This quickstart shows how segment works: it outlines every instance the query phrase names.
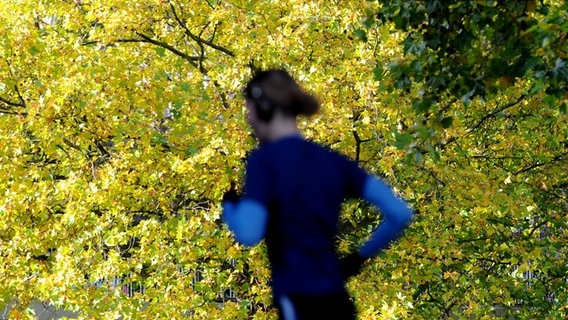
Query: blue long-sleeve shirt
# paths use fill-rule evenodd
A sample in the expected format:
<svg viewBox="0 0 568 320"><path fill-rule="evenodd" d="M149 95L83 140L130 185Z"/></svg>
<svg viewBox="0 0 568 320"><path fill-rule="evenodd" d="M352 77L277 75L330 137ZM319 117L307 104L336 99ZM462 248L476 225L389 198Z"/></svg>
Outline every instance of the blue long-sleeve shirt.
<svg viewBox="0 0 568 320"><path fill-rule="evenodd" d="M389 186L363 170L354 162L334 152L299 137L290 137L262 145L250 155L247 166L244 197L236 203L223 202L223 218L239 242L251 246L266 238L272 272L272 283L274 294L287 293L320 294L337 292L343 288L335 246L338 221L341 205L346 198L363 198L379 208L384 218L368 240L360 247L359 254L366 258L371 258L398 236L411 220L412 213L405 202L394 194Z"/></svg>

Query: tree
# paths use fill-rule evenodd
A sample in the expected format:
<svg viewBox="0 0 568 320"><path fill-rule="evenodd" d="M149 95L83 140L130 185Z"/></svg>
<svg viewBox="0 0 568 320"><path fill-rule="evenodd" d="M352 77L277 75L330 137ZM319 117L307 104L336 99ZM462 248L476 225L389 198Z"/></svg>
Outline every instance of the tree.
<svg viewBox="0 0 568 320"><path fill-rule="evenodd" d="M485 89L484 102L472 96L466 107L459 105L468 80L449 77L457 91L433 90L417 85L431 71L409 73L406 61L425 57L398 43L405 36L418 37L411 25L401 33L388 14L396 16L396 4L350 1L275 2L271 1L15 1L1 0L0 62L0 167L5 174L0 179L0 310L12 300L11 318L27 317L31 300L45 301L57 307L80 311L80 317L169 318L274 318L268 283L269 272L264 245L248 249L236 244L219 221L221 194L233 183L240 184L245 156L254 145L241 113L240 89L253 70L273 66L285 66L323 101L324 114L302 124L305 135L357 159L367 170L380 174L413 204L419 216L403 240L376 259L349 286L364 319L401 317L430 318L452 314L478 317L494 315L496 304L514 311L517 301L526 307L515 315L563 318L566 314L566 265L561 258L566 254L566 227L563 217L566 207L566 115L562 107L543 107L542 101L553 102L545 92L566 84L561 76L554 78L551 61L560 61L557 73L563 69L565 14L561 3L548 2L549 12L528 6L529 21L549 22L529 25L526 37L551 38L540 52L535 40L525 48L536 56L537 65L510 82L497 73L491 75L501 85ZM378 215L360 201L346 204L338 250L343 254L353 249L377 222ZM431 67L458 68L449 57L436 57ZM416 108L418 93L434 102L427 108ZM475 52L463 67L476 71ZM535 277L526 281L520 274L539 270ZM402 74L415 85L397 85ZM400 6L403 13L413 8ZM499 5L484 9L501 10Z"/></svg>
<svg viewBox="0 0 568 320"><path fill-rule="evenodd" d="M477 319L494 315L497 308L517 317L556 318L565 317L567 271L565 261L566 225L562 218L567 206L566 146L566 74L566 3L558 1L513 1L507 2L473 1L381 1L381 8L370 15L366 32L391 26L401 34L402 54L386 63L378 59L374 77L385 80L387 88L399 90L415 113L402 120L398 132L394 132L396 146L407 151L407 163L396 171L400 183L417 192L420 216L415 226L415 247L396 255L419 267L404 275L396 272L392 287L408 295L400 301L414 304L413 313L428 318L464 313ZM376 269L384 273L388 265ZM393 277L387 272L385 280Z"/></svg>
<svg viewBox="0 0 568 320"><path fill-rule="evenodd" d="M563 94L566 90L567 72L565 61L566 57L566 4L559 1L529 1L504 2L482 1L385 1L376 16L380 21L393 23L394 27L405 33L403 43L405 58L401 62L388 66L396 80L395 87L405 90L416 84L420 84L421 99L414 100L415 111L423 113L447 96L467 103L477 97L483 98L513 84L520 79L530 79L529 90L530 94L546 93L548 98L545 102L547 106L566 109Z"/></svg>
<svg viewBox="0 0 568 320"><path fill-rule="evenodd" d="M240 86L255 68L284 65L305 81L315 80L310 89L320 93L324 88L334 91L343 84L327 76L332 69L336 78L365 69L359 62L362 45L336 52L352 35L353 26L363 16L357 3L278 3L255 1L215 2L141 1L2 1L2 63L0 67L2 126L2 171L11 173L1 177L0 184L4 196L0 205L1 299L3 306L16 299L11 316L23 315L33 299L49 302L55 306L79 311L82 317L179 317L186 315L235 318L250 314L262 319L273 315L267 283L268 273L264 248L245 249L235 244L226 229L218 224L220 195L242 172L244 156L253 144L241 114ZM330 109L329 117L338 117L342 126L351 122L341 110ZM311 136L325 140L329 136L314 125ZM227 288L236 292L237 301L225 293ZM342 94L352 94L352 87Z"/></svg>

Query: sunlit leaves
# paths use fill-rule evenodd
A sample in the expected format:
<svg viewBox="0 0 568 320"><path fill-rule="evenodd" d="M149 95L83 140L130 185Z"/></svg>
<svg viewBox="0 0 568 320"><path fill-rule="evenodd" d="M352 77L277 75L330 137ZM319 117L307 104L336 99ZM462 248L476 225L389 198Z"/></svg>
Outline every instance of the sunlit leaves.
<svg viewBox="0 0 568 320"><path fill-rule="evenodd" d="M363 273L348 284L363 318L437 318L461 312L470 318L490 317L496 304L510 309L520 300L530 303L524 315L566 315L560 304L566 301L565 262L555 257L566 255L565 219L566 205L566 112L555 104L567 100L560 88L565 84L565 13L552 1L547 12L538 2L528 1L526 21L540 22L515 35L528 42L529 55L521 62L514 53L528 48L507 42L498 50L489 50L489 40L500 36L495 30L504 25L495 15L503 6L464 2L451 3L450 16L432 17L432 24L418 24L436 9L433 2L376 2L161 1L2 1L0 12L0 118L0 170L6 173L0 177L0 308L17 298L12 314L23 314L34 298L69 310L80 310L83 317L176 318L192 315L198 318L275 318L268 282L269 274L264 245L250 249L238 246L219 222L221 194L234 182L241 188L245 159L254 144L245 121L240 90L255 68L285 67L322 101L322 115L299 122L306 136L357 159L366 169L381 176L410 201L418 217L403 239L368 265ZM338 247L342 254L354 249L379 221L381 215L361 202L345 205ZM527 281L523 275L539 268L539 276ZM432 49L437 45L448 48L458 44L456 52ZM409 36L393 27L420 31ZM375 12L391 15L381 24ZM555 287L553 302L542 299ZM477 13L464 20L463 9ZM446 32L459 25L465 32ZM485 100L475 99L485 90Z"/></svg>
<svg viewBox="0 0 568 320"><path fill-rule="evenodd" d="M265 252L239 248L219 224L218 198L232 182L240 183L246 153L252 146L242 114L240 90L252 68L285 64L318 94L324 88L317 79L326 74L325 66L334 65L342 77L366 69L361 46L343 48L362 16L353 2L343 5L258 2L191 4L173 1L119 2L65 2L5 4L2 11L3 29L2 50L6 58L0 68L3 127L2 169L11 174L2 178L2 278L10 280L2 283L2 306L17 297L14 314L26 309L31 299L40 299L58 307L82 311L82 315L139 317L142 313L165 318L191 314L212 316L218 313L239 317L254 312L259 318L272 317ZM238 294L241 303L227 302L223 311L217 309L219 297L229 288ZM358 78L345 93L352 96L352 91L371 93L371 89L358 85ZM335 92L342 82L331 79L324 84L326 91ZM321 55L332 48L341 50L342 61L335 55ZM315 130L310 136L324 140L328 135ZM124 286L138 289L125 295ZM348 126L352 121L341 114Z"/></svg>

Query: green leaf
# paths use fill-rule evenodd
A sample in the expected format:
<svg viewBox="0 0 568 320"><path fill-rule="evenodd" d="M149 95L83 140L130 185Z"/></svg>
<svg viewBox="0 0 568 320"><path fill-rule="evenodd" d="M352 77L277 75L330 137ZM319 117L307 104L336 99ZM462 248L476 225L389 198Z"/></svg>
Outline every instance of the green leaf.
<svg viewBox="0 0 568 320"><path fill-rule="evenodd" d="M367 29L369 29L375 25L375 20L373 16L369 16L365 19L364 24Z"/></svg>
<svg viewBox="0 0 568 320"><path fill-rule="evenodd" d="M430 99L418 99L413 102L413 107L416 112L416 113L421 114L425 113L434 105L434 101Z"/></svg>
<svg viewBox="0 0 568 320"><path fill-rule="evenodd" d="M180 85L180 87L183 91L188 92L190 91L191 86L190 84L186 82L182 82Z"/></svg>
<svg viewBox="0 0 568 320"><path fill-rule="evenodd" d="M399 133L395 133L395 141L393 145L399 149L400 150L406 150L409 145L413 142L413 138L411 134L408 132L406 132L401 134Z"/></svg>
<svg viewBox="0 0 568 320"><path fill-rule="evenodd" d="M452 126L453 121L453 117L449 116L450 117L446 117L441 120L440 123L441 124L443 128L448 128Z"/></svg>
<svg viewBox="0 0 568 320"><path fill-rule="evenodd" d="M168 142L166 137L163 135L157 132L154 132L152 136L152 142L158 145L167 145Z"/></svg>
<svg viewBox="0 0 568 320"><path fill-rule="evenodd" d="M382 80L384 71L382 65L381 65L378 63L376 67L373 70L373 78L375 81L379 81Z"/></svg>
<svg viewBox="0 0 568 320"><path fill-rule="evenodd" d="M367 42L368 40L366 31L361 29L358 29L354 31L354 35L360 40L364 42Z"/></svg>
<svg viewBox="0 0 568 320"><path fill-rule="evenodd" d="M166 53L166 52L165 48L161 47L155 47L154 50L158 55L160 57L165 57Z"/></svg>
<svg viewBox="0 0 568 320"><path fill-rule="evenodd" d="M36 55L42 51L35 46L32 46L29 51L30 54L32 55Z"/></svg>

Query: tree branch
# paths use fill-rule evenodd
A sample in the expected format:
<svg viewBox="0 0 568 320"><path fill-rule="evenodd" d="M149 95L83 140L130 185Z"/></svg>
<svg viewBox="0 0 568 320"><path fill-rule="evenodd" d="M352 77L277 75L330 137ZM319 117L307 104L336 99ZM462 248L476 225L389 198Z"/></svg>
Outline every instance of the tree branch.
<svg viewBox="0 0 568 320"><path fill-rule="evenodd" d="M177 13L176 9L172 3L170 3L170 6L174 15L174 17L179 24L184 30L186 35L187 35L193 40L197 42L200 46L205 45L222 52L232 57L236 56L232 51L216 44L212 41L214 37L210 40L206 40L192 33L186 25L181 19Z"/></svg>
<svg viewBox="0 0 568 320"><path fill-rule="evenodd" d="M499 113L520 103L526 96L524 93L515 100L490 112L483 117L474 125L470 128L466 130L466 133L471 133L479 128L483 123L489 119L495 117ZM457 141L459 138L454 136L449 138L448 140L440 144L440 149L445 149L447 145ZM449 106L449 104L444 107L444 109Z"/></svg>
<svg viewBox="0 0 568 320"><path fill-rule="evenodd" d="M25 105L21 102L14 102L10 101L7 99L0 97L0 102L2 102L8 105L8 106L15 107L25 107Z"/></svg>
<svg viewBox="0 0 568 320"><path fill-rule="evenodd" d="M26 116L27 114L28 113L15 111L11 109L4 109L0 108L0 113L4 114L17 115L21 115Z"/></svg>
<svg viewBox="0 0 568 320"><path fill-rule="evenodd" d="M25 101L17 85L18 84L14 84L14 89L19 98L19 102L14 102L4 98L0 97L0 101L3 102L9 106L14 107L20 107L25 108L26 106ZM9 68L9 71L12 77L16 78L11 67L12 66L10 62L10 60L6 59L5 60ZM16 114L18 113L14 112L12 113ZM11 113L9 112L4 112L7 113ZM10 110L5 110L8 111Z"/></svg>
<svg viewBox="0 0 568 320"><path fill-rule="evenodd" d="M554 163L555 162L563 160L566 155L568 155L568 151L558 155L554 157L549 161L545 162L538 162L533 164L514 173L514 175L518 175L529 171L536 168Z"/></svg>
<svg viewBox="0 0 568 320"><path fill-rule="evenodd" d="M181 57L187 61L193 66L197 68L198 67L196 62L201 58L197 57L193 57L164 42L153 39L141 33L137 32L136 34L143 39L120 39L115 42L127 43L138 42L148 43L156 45L165 49Z"/></svg>
<svg viewBox="0 0 568 320"><path fill-rule="evenodd" d="M465 132L470 133L476 130L487 120L494 117L499 113L520 103L526 96L527 95L523 94L516 99L517 100L512 101L507 104L496 109L487 114L479 120L476 124Z"/></svg>
<svg viewBox="0 0 568 320"><path fill-rule="evenodd" d="M221 46L215 44L211 41L206 40L192 33L183 22L176 12L174 5L170 3L171 8L175 19L184 30L185 34L195 41L200 46L201 52L200 56L191 56L185 53L165 42L154 39L140 32L136 32L136 35L142 39L121 39L114 41L118 43L149 43L158 46L167 50L189 62L194 67L200 71L204 75L208 75L208 70L202 65L205 58L205 51L204 44L212 48L220 51L234 58L235 54L229 50ZM219 90L219 94L222 104L225 109L229 109L229 104L227 101L227 97L216 80L212 80L214 86ZM83 44L86 45L97 43L99 42L96 41L88 42Z"/></svg>
<svg viewBox="0 0 568 320"><path fill-rule="evenodd" d="M366 141L370 141L368 140L362 140L356 130L354 130L352 131L356 144L356 150L355 161L357 162L361 161L360 160L361 144Z"/></svg>
<svg viewBox="0 0 568 320"><path fill-rule="evenodd" d="M489 238L487 237L479 237L481 238L465 239L458 239L457 238L456 243L461 244L473 242L484 241L489 240Z"/></svg>

